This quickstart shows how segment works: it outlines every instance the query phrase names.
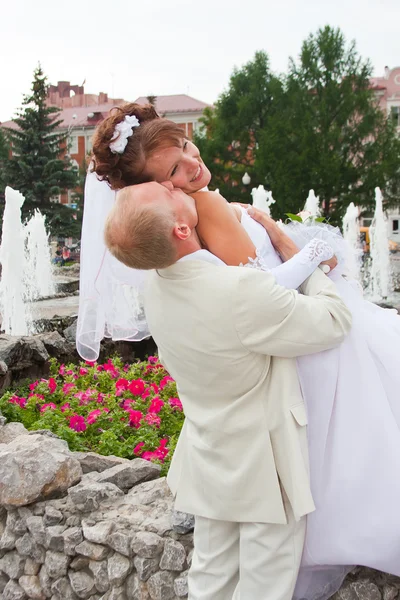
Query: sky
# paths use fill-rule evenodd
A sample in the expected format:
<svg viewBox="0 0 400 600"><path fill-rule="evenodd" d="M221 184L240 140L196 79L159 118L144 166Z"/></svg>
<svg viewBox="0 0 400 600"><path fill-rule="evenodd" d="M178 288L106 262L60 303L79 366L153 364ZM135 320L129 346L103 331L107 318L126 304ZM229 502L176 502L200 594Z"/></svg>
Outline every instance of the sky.
<svg viewBox="0 0 400 600"><path fill-rule="evenodd" d="M107 92L110 97L133 100L140 96L185 93L205 102L213 103L228 85L233 68L241 66L252 59L256 50L265 50L269 54L272 70L278 73L286 72L289 57L298 57L303 40L325 24L341 28L348 41L355 39L359 53L372 61L374 75L382 76L386 65L392 68L400 65L400 0L233 0L204 0L197 2L185 0L67 0L63 2L51 0L20 0L1 4L0 13L1 30L0 41L0 122L10 119L21 104L23 94L29 92L34 70L39 61L51 84L64 79L75 85L85 84L85 93Z"/></svg>

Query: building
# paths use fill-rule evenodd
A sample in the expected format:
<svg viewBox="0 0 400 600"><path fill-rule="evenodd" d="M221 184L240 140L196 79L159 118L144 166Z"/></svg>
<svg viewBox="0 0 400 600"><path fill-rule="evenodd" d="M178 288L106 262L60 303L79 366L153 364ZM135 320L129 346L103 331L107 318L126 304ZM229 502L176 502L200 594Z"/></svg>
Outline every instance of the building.
<svg viewBox="0 0 400 600"><path fill-rule="evenodd" d="M91 150L91 141L95 128L109 113L112 108L127 103L122 99L109 99L107 93L101 92L97 95L84 93L84 85L78 86L72 85L66 81L60 81L56 86L50 85L48 91L48 104L60 108L61 112L58 118L63 121L60 130L68 132L68 139L69 153L77 168L82 166ZM187 136L192 139L194 133L200 126L199 122L205 108L210 105L184 94L153 97L155 108L160 115L177 123L181 126ZM53 200L66 204L71 204L73 191L68 192ZM141 105L149 103L149 99L145 97L140 97L133 101ZM11 121L2 124L2 126L12 128L16 125Z"/></svg>

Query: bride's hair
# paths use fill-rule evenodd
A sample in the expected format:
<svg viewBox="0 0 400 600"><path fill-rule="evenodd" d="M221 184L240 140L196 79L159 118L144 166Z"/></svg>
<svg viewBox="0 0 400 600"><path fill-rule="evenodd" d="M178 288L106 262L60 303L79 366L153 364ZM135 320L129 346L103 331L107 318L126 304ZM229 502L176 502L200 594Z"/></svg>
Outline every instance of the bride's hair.
<svg viewBox="0 0 400 600"><path fill-rule="evenodd" d="M152 105L141 105L132 103L111 109L109 116L101 122L94 134L91 160L92 170L96 172L99 179L107 181L113 190L118 190L127 186L146 182L152 180L145 172L145 166L148 159L155 151L171 146L180 147L182 140L185 136L184 131L178 124L160 117ZM134 127L132 135L128 138L126 147L122 154L113 153L109 146L115 135L115 127L128 116L137 116L140 126Z"/></svg>

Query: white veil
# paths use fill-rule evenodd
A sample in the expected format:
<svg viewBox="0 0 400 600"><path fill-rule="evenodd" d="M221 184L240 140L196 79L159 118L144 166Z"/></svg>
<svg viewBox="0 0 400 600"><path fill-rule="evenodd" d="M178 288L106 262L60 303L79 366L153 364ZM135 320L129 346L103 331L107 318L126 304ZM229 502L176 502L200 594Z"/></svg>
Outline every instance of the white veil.
<svg viewBox="0 0 400 600"><path fill-rule="evenodd" d="M101 341L105 336L115 340L140 341L150 336L143 309L142 290L147 272L128 268L113 257L105 246L103 235L106 218L115 201L116 194L105 181L100 181L95 173L88 170L85 186L85 195L81 242L80 285L80 294L76 341L76 347L79 354L84 360L93 361L98 359Z"/></svg>

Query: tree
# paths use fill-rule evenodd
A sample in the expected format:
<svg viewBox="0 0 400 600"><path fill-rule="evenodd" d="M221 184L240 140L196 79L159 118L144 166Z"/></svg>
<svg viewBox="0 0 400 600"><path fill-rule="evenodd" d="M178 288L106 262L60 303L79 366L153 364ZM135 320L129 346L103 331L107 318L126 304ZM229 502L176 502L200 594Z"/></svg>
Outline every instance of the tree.
<svg viewBox="0 0 400 600"><path fill-rule="evenodd" d="M391 122L380 108L374 92L370 85L371 65L357 54L355 41L348 46L341 31L327 26L308 38L303 44L299 61L290 60L289 72L281 93L276 98L276 109L269 119L263 132L256 155L256 170L260 177L266 174L281 212L295 212L303 206L309 189L313 188L320 198L324 216L337 223L343 215L349 203L353 202L366 208L370 207L374 200L374 188L380 185L388 204L400 203L399 193L400 173L399 165L400 151L400 141Z"/></svg>
<svg viewBox="0 0 400 600"><path fill-rule="evenodd" d="M25 202L23 206L23 216L30 215L35 208L40 209L42 213L46 214L50 226L57 212L63 212L61 205L50 201L55 197L69 189L73 189L77 183L77 172L66 152L67 139L68 133L61 133L57 131L62 122L59 118L60 108L46 106L47 80L39 64L34 73L34 77L30 94L25 96L22 104L22 108L13 120L17 127L13 129L6 129L6 135L7 139L12 148L12 157L6 164L6 170L7 184L19 190L25 197Z"/></svg>
<svg viewBox="0 0 400 600"><path fill-rule="evenodd" d="M280 80L270 72L268 55L261 51L256 53L254 59L240 69L234 69L227 91L221 95L214 108L206 109L202 120L203 132L195 135L195 142L198 146L205 162L212 170L212 185L219 188L221 193L230 201L235 200L250 201L249 189L244 187L241 181L245 172L249 173L252 179L252 185L265 184L265 178L254 170L254 153L258 147L269 115L273 109L274 95L281 86Z"/></svg>

